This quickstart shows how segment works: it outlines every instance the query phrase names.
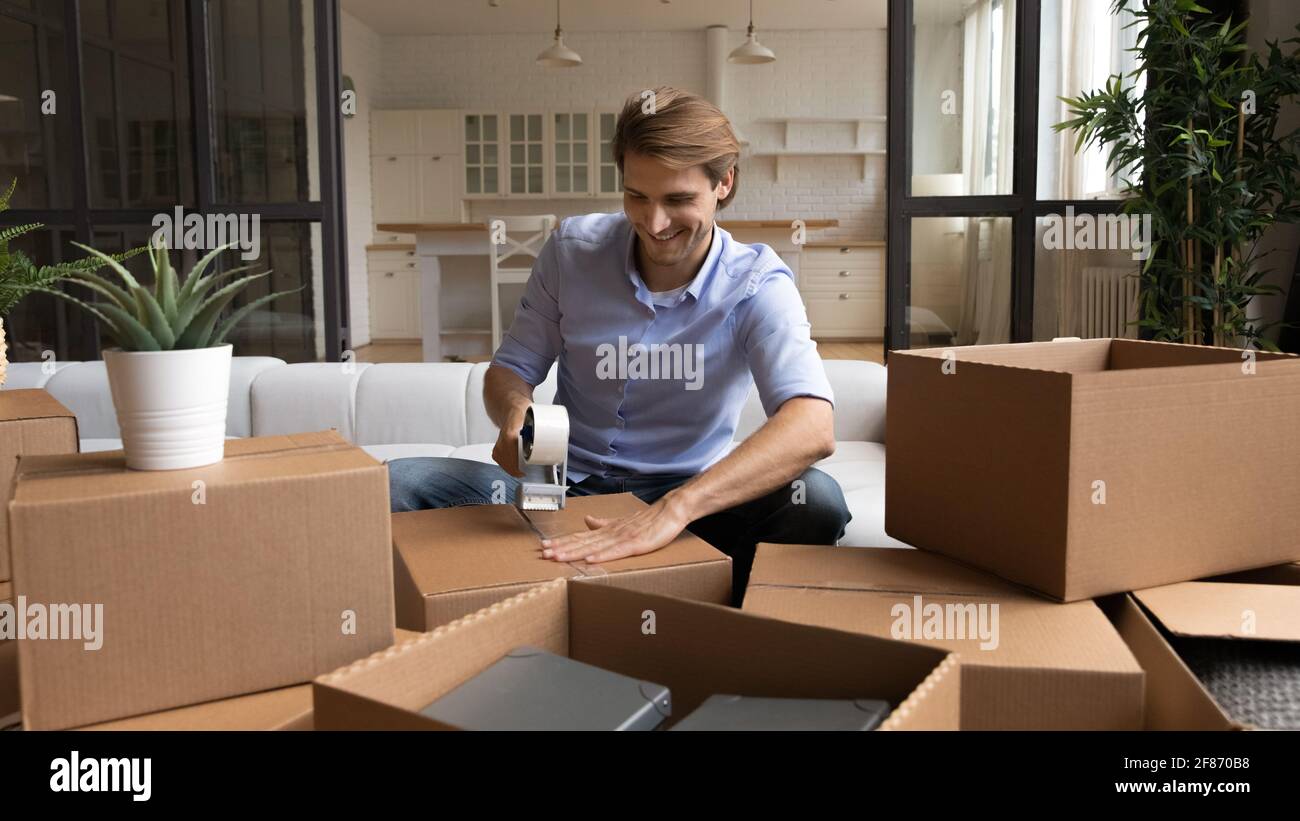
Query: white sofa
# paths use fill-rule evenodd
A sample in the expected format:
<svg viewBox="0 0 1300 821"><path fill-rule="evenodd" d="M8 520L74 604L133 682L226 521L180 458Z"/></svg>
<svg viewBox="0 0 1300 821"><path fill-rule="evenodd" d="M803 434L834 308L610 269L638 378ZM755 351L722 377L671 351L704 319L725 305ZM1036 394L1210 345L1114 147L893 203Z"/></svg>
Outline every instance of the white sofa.
<svg viewBox="0 0 1300 821"><path fill-rule="evenodd" d="M236 357L233 361L226 434L233 437L269 435L334 428L380 460L412 456L452 456L488 462L497 430L488 418L480 396L487 364L431 363L288 363L270 357ZM838 444L834 455L816 465L839 481L853 517L841 544L867 546L906 546L884 533L885 406L886 372L879 364L850 360L825 360L825 367L836 397L835 427ZM77 415L82 451L120 449L120 437L103 362L10 363L5 389L44 388ZM737 438L744 439L766 420L756 393L752 390L740 419ZM535 391L536 400L549 403L555 395L555 370Z"/></svg>

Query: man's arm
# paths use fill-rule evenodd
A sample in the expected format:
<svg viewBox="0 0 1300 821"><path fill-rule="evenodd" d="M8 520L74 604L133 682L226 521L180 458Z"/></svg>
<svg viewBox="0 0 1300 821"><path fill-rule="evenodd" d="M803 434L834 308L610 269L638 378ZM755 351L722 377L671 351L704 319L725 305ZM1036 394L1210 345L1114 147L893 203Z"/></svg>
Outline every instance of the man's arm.
<svg viewBox="0 0 1300 821"><path fill-rule="evenodd" d="M492 453L493 460L513 476L520 477L524 475L518 464L518 447L517 442L527 409L533 400L533 387L508 367L492 364L485 373L483 396L488 416L500 431Z"/></svg>
<svg viewBox="0 0 1300 821"><path fill-rule="evenodd" d="M833 408L829 402L817 397L795 397L786 401L772 418L725 457L691 480L667 494L665 498L673 497L668 504L681 506L690 522L764 495L790 483L816 462L833 454L835 448Z"/></svg>
<svg viewBox="0 0 1300 821"><path fill-rule="evenodd" d="M590 530L542 541L543 556L560 561L584 560L594 563L647 553L666 545L695 520L759 497L790 483L815 462L832 454L835 448L832 404L821 398L795 397L788 399L762 427L719 462L633 516L617 519L585 518Z"/></svg>

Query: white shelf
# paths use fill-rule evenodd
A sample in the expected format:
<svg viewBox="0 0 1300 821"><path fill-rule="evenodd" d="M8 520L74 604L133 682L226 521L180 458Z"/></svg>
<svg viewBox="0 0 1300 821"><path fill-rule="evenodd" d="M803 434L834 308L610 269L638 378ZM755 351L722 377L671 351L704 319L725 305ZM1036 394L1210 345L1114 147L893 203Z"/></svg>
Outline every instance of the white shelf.
<svg viewBox="0 0 1300 821"><path fill-rule="evenodd" d="M862 117L803 117L761 118L755 121L759 123L778 124L783 125L783 146L788 148L790 144L790 125L795 124L849 124L855 126L855 145L862 145L864 141L864 126L868 124L882 124L887 122L887 117L883 115L867 115Z"/></svg>
<svg viewBox="0 0 1300 821"><path fill-rule="evenodd" d="M832 157L853 156L861 158L861 177L863 182L867 182L867 158L873 156L885 156L888 152L884 149L802 150L781 149L754 153L753 157L774 157L776 165L776 177L778 182L784 182L783 166L782 159L786 157Z"/></svg>

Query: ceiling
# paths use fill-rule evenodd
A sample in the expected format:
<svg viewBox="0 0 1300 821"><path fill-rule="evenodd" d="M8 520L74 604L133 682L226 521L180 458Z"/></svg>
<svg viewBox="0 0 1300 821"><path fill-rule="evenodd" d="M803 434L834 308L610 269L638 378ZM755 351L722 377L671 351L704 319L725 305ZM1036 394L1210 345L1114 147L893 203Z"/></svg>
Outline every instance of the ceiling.
<svg viewBox="0 0 1300 821"><path fill-rule="evenodd" d="M552 0L497 0L494 8L489 0L343 0L342 8L381 35L470 34L549 32L555 28L556 3ZM676 31L701 30L712 24L721 24L742 32L747 24L749 0L561 0L560 12L564 30L576 32L625 31ZM785 29L792 30L885 28L887 0L753 0L756 31Z"/></svg>

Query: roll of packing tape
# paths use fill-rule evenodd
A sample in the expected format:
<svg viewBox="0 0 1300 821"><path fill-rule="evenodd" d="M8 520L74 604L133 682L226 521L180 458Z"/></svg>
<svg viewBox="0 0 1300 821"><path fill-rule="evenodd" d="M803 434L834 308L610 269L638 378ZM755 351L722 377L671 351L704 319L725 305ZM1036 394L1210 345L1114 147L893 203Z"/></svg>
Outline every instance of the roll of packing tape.
<svg viewBox="0 0 1300 821"><path fill-rule="evenodd" d="M533 465L557 465L564 461L566 456L569 436L569 420L566 407L559 405L533 404L527 409L523 426L520 432L521 445L525 463Z"/></svg>

